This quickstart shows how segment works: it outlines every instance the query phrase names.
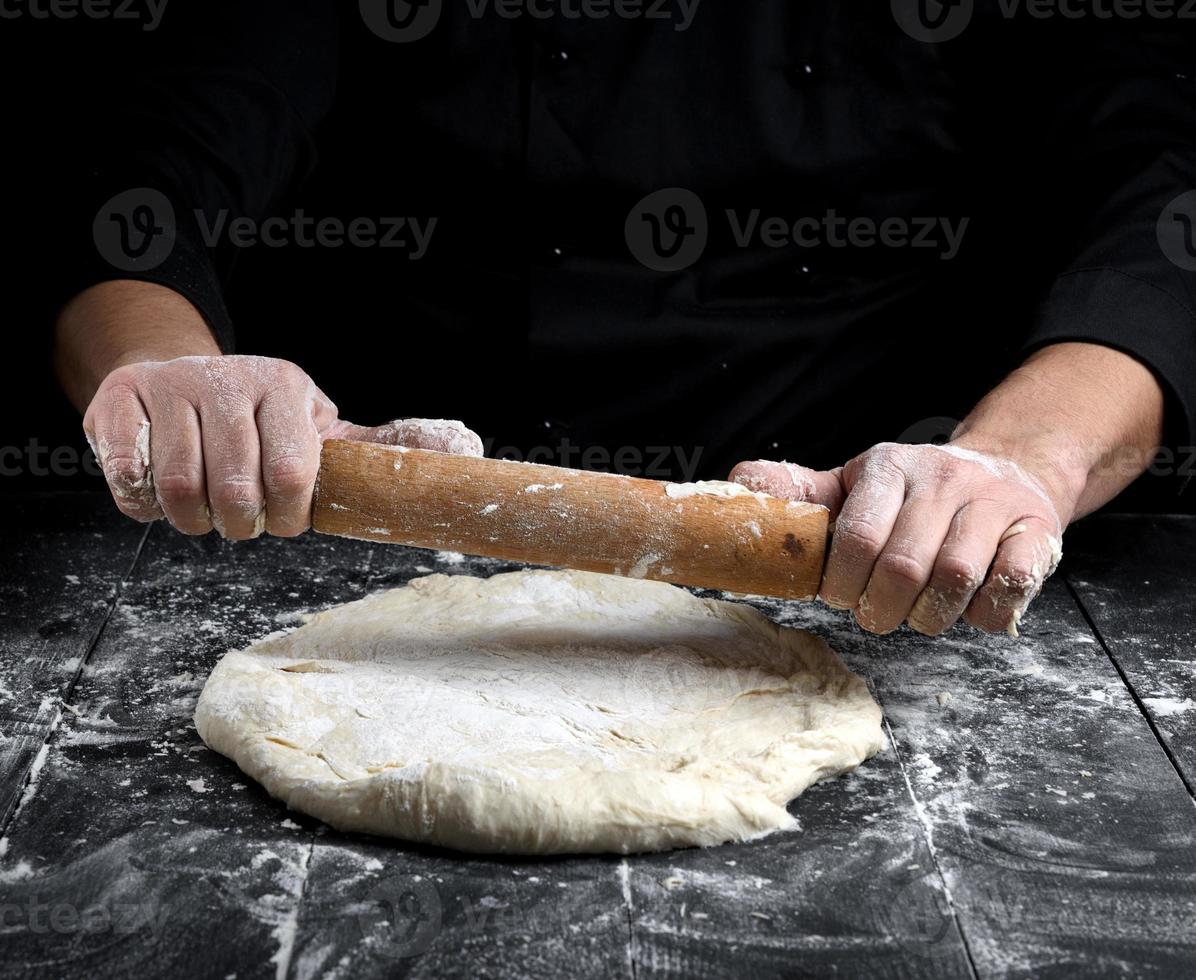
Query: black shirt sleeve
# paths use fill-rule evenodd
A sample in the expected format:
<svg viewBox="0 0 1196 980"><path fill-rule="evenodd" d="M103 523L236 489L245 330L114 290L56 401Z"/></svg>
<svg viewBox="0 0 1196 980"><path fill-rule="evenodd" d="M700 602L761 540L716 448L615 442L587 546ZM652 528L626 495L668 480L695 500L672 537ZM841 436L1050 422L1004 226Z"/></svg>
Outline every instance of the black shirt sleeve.
<svg viewBox="0 0 1196 980"><path fill-rule="evenodd" d="M263 220L282 195L315 166L312 129L331 107L336 73L337 31L334 4L323 0L173 0L157 33L120 48L120 58L91 59L90 69L108 77L79 79L97 90L82 101L88 108L65 165L66 201L61 255L55 265L64 271L54 288L58 305L90 286L111 279L139 279L171 287L192 302L205 318L224 351L234 349L233 328L221 293L236 256L227 236L212 232L241 217ZM157 248L143 249L147 229L159 236Z"/></svg>
<svg viewBox="0 0 1196 980"><path fill-rule="evenodd" d="M1056 152L1043 155L1040 164L1056 170L1037 175L1058 192L1045 202L1044 222L1061 226L1067 242L1058 273L1036 313L1026 351L1064 341L1094 342L1128 353L1150 368L1162 383L1168 397L1167 442L1189 446L1196 435L1196 238L1196 103L1196 64L1191 43L1179 34L1136 33L1119 23L1116 37L1103 33L1056 47L1042 56L1053 65L1049 89L1029 94L1049 104L1044 129L1055 141Z"/></svg>

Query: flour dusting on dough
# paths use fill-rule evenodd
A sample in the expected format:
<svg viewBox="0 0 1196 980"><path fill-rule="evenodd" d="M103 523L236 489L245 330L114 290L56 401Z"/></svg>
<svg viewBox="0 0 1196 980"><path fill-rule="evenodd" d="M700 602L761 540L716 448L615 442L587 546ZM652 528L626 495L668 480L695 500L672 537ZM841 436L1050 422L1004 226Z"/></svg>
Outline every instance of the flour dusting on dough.
<svg viewBox="0 0 1196 980"><path fill-rule="evenodd" d="M823 641L804 631L778 626L751 607L702 598L670 585L576 572L523 571L482 578L438 575L314 616L305 626L226 655L211 674L195 711L196 726L203 739L291 806L345 830L382 834L470 851L533 854L649 851L748 839L796 826L785 805L813 782L853 769L883 747L880 711L861 678L851 673Z"/></svg>

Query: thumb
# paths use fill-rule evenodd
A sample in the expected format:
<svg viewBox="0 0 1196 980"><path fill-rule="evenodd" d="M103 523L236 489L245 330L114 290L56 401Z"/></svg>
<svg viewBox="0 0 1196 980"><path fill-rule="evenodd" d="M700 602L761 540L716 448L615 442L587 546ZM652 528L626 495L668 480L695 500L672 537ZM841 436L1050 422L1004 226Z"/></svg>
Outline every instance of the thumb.
<svg viewBox="0 0 1196 980"><path fill-rule="evenodd" d="M786 462L755 461L739 463L731 472L730 480L751 490L765 493L783 499L819 504L828 508L833 519L838 515L846 495L842 482L842 467L829 471L817 471Z"/></svg>
<svg viewBox="0 0 1196 980"><path fill-rule="evenodd" d="M445 420L409 419L393 421L377 427L367 427L341 421L336 422L321 434L323 439L343 439L434 451L457 455L480 457L484 455L483 442L479 436L459 421Z"/></svg>

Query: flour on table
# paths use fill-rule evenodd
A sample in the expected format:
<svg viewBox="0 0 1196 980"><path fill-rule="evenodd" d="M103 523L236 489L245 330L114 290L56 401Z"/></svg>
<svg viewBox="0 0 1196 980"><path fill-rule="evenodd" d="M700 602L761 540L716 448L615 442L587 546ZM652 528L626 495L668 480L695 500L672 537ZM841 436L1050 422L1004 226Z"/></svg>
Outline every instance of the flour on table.
<svg viewBox="0 0 1196 980"><path fill-rule="evenodd" d="M862 679L851 673L822 640L806 632L777 626L752 607L700 598L671 585L577 572L522 571L481 578L437 575L318 615L296 631L270 637L221 659L203 690L194 718L203 740L292 806L344 830L381 834L469 851L526 854L647 851L748 839L796 826L785 805L813 782L853 769L882 747L881 714Z"/></svg>

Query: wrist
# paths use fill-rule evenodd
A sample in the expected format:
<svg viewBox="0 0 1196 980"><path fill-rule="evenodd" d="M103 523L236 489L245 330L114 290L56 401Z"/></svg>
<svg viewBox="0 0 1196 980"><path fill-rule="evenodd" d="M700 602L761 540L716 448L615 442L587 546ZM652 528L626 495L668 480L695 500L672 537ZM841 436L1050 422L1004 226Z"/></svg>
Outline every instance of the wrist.
<svg viewBox="0 0 1196 980"><path fill-rule="evenodd" d="M983 455L1012 462L1038 485L1050 500L1064 529L1075 517L1079 501L1084 495L1090 475L1099 458L1094 458L1091 450L1076 440L1059 433L1012 434L1008 431L990 431L981 426L970 427L966 421L954 434L949 445Z"/></svg>
<svg viewBox="0 0 1196 980"><path fill-rule="evenodd" d="M1050 495L1064 524L1099 508L1142 474L1149 466L1162 435L1163 389L1148 369L1129 356L1103 346L1083 343L1063 343L1044 347L1013 372L980 402L952 437L953 444L1010 459L1035 478Z"/></svg>
<svg viewBox="0 0 1196 980"><path fill-rule="evenodd" d="M55 326L55 365L64 390L80 410L85 408L104 379L113 371L126 365L150 361L164 361L187 355L213 356L221 353L203 317L183 296L165 287L140 281L120 280L101 283L75 296L60 313Z"/></svg>

